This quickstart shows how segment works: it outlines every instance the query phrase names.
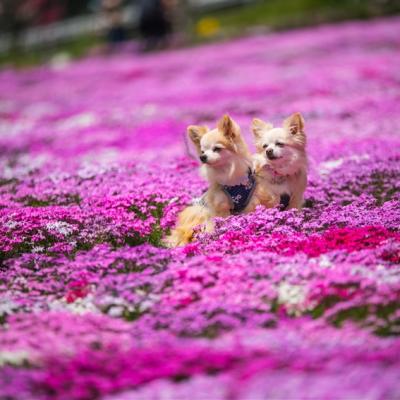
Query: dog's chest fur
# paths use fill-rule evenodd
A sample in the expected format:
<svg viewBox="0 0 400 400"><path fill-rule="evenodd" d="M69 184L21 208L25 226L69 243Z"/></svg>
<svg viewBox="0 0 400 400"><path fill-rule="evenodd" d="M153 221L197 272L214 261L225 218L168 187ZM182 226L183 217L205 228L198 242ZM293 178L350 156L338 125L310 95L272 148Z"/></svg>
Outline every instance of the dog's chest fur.
<svg viewBox="0 0 400 400"><path fill-rule="evenodd" d="M291 175L284 175L277 172L267 165L260 170L259 175L261 179L262 179L263 183L267 185L269 189L272 194L278 197L284 194L288 194L290 197L293 193L293 187L301 172L300 170Z"/></svg>

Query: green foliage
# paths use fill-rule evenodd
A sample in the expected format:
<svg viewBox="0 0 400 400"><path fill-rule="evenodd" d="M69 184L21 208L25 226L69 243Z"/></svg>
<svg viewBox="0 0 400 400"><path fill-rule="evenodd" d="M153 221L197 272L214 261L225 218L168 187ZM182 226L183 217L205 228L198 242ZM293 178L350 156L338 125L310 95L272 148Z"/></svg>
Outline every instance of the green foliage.
<svg viewBox="0 0 400 400"><path fill-rule="evenodd" d="M316 24L324 22L353 19L360 19L400 12L400 3L397 1L388 1L384 2L376 1L348 0L262 0L253 4L216 12L210 15L220 20L222 29L242 33L242 29L257 25L265 25L272 29L281 29Z"/></svg>

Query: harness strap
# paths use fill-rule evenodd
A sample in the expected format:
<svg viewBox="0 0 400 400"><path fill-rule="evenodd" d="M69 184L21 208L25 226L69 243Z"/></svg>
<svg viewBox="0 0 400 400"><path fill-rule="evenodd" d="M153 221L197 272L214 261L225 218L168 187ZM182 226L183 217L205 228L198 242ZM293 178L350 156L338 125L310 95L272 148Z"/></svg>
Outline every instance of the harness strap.
<svg viewBox="0 0 400 400"><path fill-rule="evenodd" d="M285 193L280 196L280 202L279 207L281 211L283 211L287 209L289 205L290 201L290 195L286 193Z"/></svg>
<svg viewBox="0 0 400 400"><path fill-rule="evenodd" d="M248 182L245 184L241 184L232 186L222 185L222 189L227 196L231 204L231 214L237 214L241 212L246 208L250 201L253 195L254 191L256 187L256 182L255 178L251 169L249 167L248 174Z"/></svg>

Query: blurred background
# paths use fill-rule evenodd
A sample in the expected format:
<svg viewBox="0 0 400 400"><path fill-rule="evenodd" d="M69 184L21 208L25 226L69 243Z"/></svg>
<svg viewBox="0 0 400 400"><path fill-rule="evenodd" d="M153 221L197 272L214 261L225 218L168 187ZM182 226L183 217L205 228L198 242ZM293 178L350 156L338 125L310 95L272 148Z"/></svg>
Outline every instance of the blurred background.
<svg viewBox="0 0 400 400"><path fill-rule="evenodd" d="M74 58L93 52L105 52L116 51L121 48L127 48L133 51L158 51L167 48L174 48L211 40L219 40L233 36L254 34L270 30L278 30L329 22L351 19L363 19L400 13L400 0L63 0L0 0L0 65L25 66Z"/></svg>

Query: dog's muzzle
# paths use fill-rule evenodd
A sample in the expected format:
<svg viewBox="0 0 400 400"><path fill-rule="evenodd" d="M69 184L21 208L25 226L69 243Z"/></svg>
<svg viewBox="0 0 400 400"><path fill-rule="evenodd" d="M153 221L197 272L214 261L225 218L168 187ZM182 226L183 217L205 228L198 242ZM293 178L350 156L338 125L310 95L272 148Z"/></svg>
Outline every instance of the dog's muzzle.
<svg viewBox="0 0 400 400"><path fill-rule="evenodd" d="M274 154L272 149L270 149L266 151L266 154L269 160L274 160L278 158L274 155Z"/></svg>

